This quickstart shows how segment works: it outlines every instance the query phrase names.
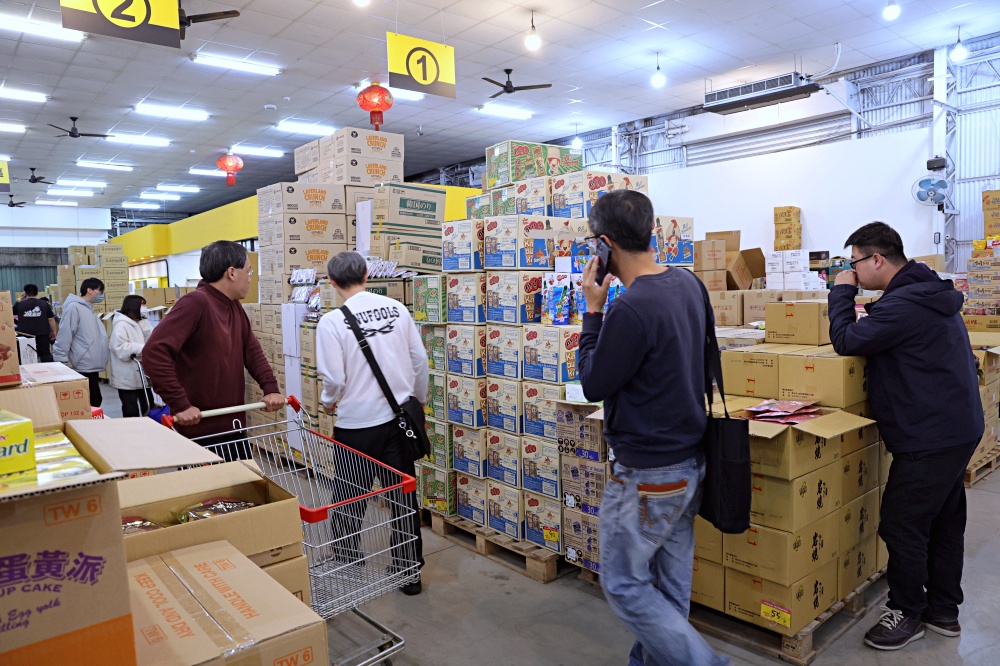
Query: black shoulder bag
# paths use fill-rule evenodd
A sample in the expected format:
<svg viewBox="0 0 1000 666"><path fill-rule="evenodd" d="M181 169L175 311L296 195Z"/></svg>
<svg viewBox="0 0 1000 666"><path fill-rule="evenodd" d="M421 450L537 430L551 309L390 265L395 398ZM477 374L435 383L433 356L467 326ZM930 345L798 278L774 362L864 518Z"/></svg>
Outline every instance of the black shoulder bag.
<svg viewBox="0 0 1000 666"><path fill-rule="evenodd" d="M707 427L702 442L702 447L706 460L706 475L703 484L703 497L699 515L724 533L741 534L750 528L752 480L749 439L749 421L730 418L725 403L721 359L714 327L711 323L712 307L706 291L702 288L706 306L705 381L708 409ZM714 375L722 400L725 418L718 418L712 415L713 392L712 381Z"/></svg>
<svg viewBox="0 0 1000 666"><path fill-rule="evenodd" d="M344 305L339 308L353 332L366 359L397 420L398 425L405 433L406 448L404 452L404 458L409 461L415 461L429 454L431 447L426 431L424 410L415 396L410 396L402 405L398 404L377 362L368 342L353 313Z"/></svg>

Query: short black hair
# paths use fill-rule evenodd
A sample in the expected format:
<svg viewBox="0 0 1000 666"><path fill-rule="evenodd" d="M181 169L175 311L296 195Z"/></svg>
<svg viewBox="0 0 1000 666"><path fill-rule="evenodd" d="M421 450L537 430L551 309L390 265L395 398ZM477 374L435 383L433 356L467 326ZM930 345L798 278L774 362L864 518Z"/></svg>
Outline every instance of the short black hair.
<svg viewBox="0 0 1000 666"><path fill-rule="evenodd" d="M337 254L328 261L327 268L328 276L337 286L344 288L362 284L367 274L367 264L365 260L357 251L345 251Z"/></svg>
<svg viewBox="0 0 1000 666"><path fill-rule="evenodd" d="M615 190L600 197L590 211L589 226L595 236L605 235L612 240L626 252L639 253L648 251L650 247L654 214L652 204L649 198L638 192L630 190Z"/></svg>
<svg viewBox="0 0 1000 666"><path fill-rule="evenodd" d="M37 285L31 284L24 284L23 290L26 295L30 297L34 297L38 295L39 291Z"/></svg>
<svg viewBox="0 0 1000 666"><path fill-rule="evenodd" d="M210 284L221 280L229 268L243 269L248 257L247 250L241 245L235 242L222 240L214 242L202 249L200 260L200 273L203 279Z"/></svg>
<svg viewBox="0 0 1000 666"><path fill-rule="evenodd" d="M904 251L902 239L894 229L884 222L876 221L863 226L850 235L845 244L845 248L856 246L863 255L880 254L895 265L901 265L907 261Z"/></svg>
<svg viewBox="0 0 1000 666"><path fill-rule="evenodd" d="M120 313L135 321L139 321L142 317L141 313L142 297L134 294L125 297L119 310Z"/></svg>
<svg viewBox="0 0 1000 666"><path fill-rule="evenodd" d="M105 292L105 285L100 279L94 278L88 278L83 280L80 286L80 296L86 296L87 292L92 289L97 290L101 292Z"/></svg>

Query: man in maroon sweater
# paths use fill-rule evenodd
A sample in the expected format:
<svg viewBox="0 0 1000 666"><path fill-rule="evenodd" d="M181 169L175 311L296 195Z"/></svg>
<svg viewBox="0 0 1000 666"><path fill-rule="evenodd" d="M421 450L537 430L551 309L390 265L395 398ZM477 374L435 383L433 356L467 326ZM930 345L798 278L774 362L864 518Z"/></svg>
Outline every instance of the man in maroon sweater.
<svg viewBox="0 0 1000 666"><path fill-rule="evenodd" d="M203 279L196 290L179 299L170 312L154 329L143 350L143 364L154 388L170 408L180 433L188 437L209 437L240 429L233 426L234 417L246 424L245 414L202 419L201 411L243 404L245 387L244 367L265 393L266 411L277 411L286 404L271 368L250 328L249 320L239 300L247 296L253 271L246 250L239 244L228 241L217 241L204 248L200 260L200 272ZM212 444L235 439L223 435L201 443Z"/></svg>

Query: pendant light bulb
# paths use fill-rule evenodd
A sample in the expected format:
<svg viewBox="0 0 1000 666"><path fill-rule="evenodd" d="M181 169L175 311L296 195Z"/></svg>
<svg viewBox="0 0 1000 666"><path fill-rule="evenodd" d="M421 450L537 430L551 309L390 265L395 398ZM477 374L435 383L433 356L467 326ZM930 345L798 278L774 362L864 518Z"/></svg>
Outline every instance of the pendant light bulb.
<svg viewBox="0 0 1000 666"><path fill-rule="evenodd" d="M367 7L371 4L371 0L353 0L353 4L358 7L361 8Z"/></svg>
<svg viewBox="0 0 1000 666"><path fill-rule="evenodd" d="M882 13L883 18L888 21L892 21L900 17L901 9L895 0L888 0L888 1Z"/></svg>
<svg viewBox="0 0 1000 666"><path fill-rule="evenodd" d="M532 11L531 22L531 28L529 33L525 38L525 47L531 51L536 51L540 48L542 43L540 37L537 33L533 20L534 11Z"/></svg>
<svg viewBox="0 0 1000 666"><path fill-rule="evenodd" d="M578 124L575 124L575 134L574 138L571 143L571 148L579 150L583 148L583 142L578 135Z"/></svg>
<svg viewBox="0 0 1000 666"><path fill-rule="evenodd" d="M959 63L964 61L968 58L969 52L966 46L961 42L960 31L959 27L958 34L958 39L956 45L949 51L949 59L954 63Z"/></svg>
<svg viewBox="0 0 1000 666"><path fill-rule="evenodd" d="M664 87L667 81L666 77L661 70L658 59L658 51L657 54L657 65L656 70L652 76L650 82L653 88L659 89Z"/></svg>

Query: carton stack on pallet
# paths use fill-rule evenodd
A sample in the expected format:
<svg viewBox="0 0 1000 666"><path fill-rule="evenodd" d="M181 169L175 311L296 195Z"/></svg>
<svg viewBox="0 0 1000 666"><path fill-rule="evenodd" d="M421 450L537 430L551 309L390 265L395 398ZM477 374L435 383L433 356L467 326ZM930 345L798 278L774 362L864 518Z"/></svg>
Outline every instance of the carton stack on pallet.
<svg viewBox="0 0 1000 666"><path fill-rule="evenodd" d="M74 294L79 295L79 286L81 281L87 277L95 277L96 271L87 269L96 269L96 246L70 246L67 251L69 264L57 266L58 277L56 290L49 290L53 305L59 308L69 295ZM83 269L78 273L78 269Z"/></svg>
<svg viewBox="0 0 1000 666"><path fill-rule="evenodd" d="M978 371L979 375L980 395L984 412L985 432L977 448L971 457L968 469L970 473L967 477L967 486L982 477L974 471L1000 454L996 449L1000 430L998 426L998 404L1000 404L1000 333L970 333L970 341L979 365Z"/></svg>

